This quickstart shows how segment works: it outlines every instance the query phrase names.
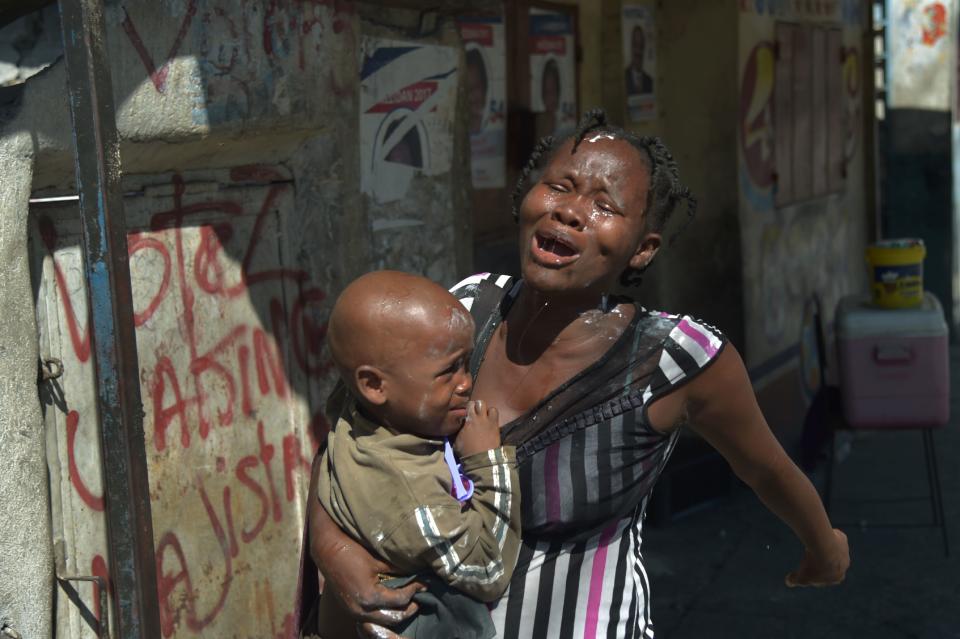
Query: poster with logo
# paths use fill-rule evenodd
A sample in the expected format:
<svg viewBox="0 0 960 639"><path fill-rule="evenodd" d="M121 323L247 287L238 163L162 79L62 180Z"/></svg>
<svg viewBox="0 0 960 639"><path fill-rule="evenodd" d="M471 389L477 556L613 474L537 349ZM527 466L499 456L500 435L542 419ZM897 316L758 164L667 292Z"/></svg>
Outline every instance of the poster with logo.
<svg viewBox="0 0 960 639"><path fill-rule="evenodd" d="M529 18L529 35L531 83L530 91L532 112L538 114L535 121L538 137L546 135L560 135L574 131L577 123L577 100L574 20L570 14L531 8Z"/></svg>
<svg viewBox="0 0 960 639"><path fill-rule="evenodd" d="M889 0L887 6L888 13L887 28L888 55L887 59L888 107L893 108L910 108L950 111L951 79L953 64L954 30L953 25L956 20L952 0Z"/></svg>
<svg viewBox="0 0 960 639"><path fill-rule="evenodd" d="M503 19L499 16L458 19L458 26L465 49L465 78L469 116L472 186L479 189L503 188L505 184L506 98L505 40Z"/></svg>
<svg viewBox="0 0 960 639"><path fill-rule="evenodd" d="M445 173L451 169L453 146L453 129L456 101L458 51L452 47L424 45L365 37L361 44L360 94L361 190L380 204L404 198L414 176L419 173L430 176Z"/></svg>
<svg viewBox="0 0 960 639"><path fill-rule="evenodd" d="M634 121L650 120L656 117L656 32L652 5L623 5L622 10L622 33L625 93L629 118Z"/></svg>

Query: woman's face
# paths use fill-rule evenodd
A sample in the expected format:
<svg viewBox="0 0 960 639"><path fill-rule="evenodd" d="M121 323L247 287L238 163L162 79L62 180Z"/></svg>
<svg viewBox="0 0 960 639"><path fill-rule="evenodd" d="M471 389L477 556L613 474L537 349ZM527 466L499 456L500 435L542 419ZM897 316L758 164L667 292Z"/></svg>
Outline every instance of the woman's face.
<svg viewBox="0 0 960 639"><path fill-rule="evenodd" d="M606 293L612 289L620 275L627 267L642 268L655 255L660 243L660 234L645 231L645 212L650 173L640 151L625 141L614 139L609 134L588 134L572 155L573 140L568 141L557 150L549 164L522 201L519 213L521 269L525 280L542 292L573 293Z"/></svg>

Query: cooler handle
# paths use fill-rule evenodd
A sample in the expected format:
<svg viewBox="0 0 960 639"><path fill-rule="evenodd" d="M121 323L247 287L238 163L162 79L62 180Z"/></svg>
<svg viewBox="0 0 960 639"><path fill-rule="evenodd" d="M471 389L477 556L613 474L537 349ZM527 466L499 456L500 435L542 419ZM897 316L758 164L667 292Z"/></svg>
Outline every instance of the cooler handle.
<svg viewBox="0 0 960 639"><path fill-rule="evenodd" d="M914 353L911 348L904 346L886 346L876 345L873 350L873 359L876 364L882 366L897 366L906 365L912 362L914 358Z"/></svg>

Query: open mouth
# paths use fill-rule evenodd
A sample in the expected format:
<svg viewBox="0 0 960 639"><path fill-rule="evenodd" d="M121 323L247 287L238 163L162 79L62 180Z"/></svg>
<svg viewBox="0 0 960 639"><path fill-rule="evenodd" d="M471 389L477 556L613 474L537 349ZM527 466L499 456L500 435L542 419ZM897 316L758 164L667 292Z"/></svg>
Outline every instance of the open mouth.
<svg viewBox="0 0 960 639"><path fill-rule="evenodd" d="M532 252L539 262L555 266L561 266L575 261L580 255L578 248L570 242L559 236L535 233L532 240Z"/></svg>

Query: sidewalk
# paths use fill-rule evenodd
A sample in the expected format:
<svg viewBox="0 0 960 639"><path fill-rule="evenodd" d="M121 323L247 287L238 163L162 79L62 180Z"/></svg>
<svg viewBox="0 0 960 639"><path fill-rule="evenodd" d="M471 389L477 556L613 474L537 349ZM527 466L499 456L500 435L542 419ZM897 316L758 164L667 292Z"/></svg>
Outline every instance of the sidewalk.
<svg viewBox="0 0 960 639"><path fill-rule="evenodd" d="M731 496L714 506L645 531L644 554L652 584L654 625L658 639L768 638L801 639L894 639L960 639L960 348L951 350L953 422L934 433L952 556L945 558L940 529L929 527L877 528L873 524L899 522L917 525L932 522L920 431L881 432L863 431L847 438L848 453L836 468L832 520L849 536L852 564L844 585L825 589L787 589L783 584L784 576L798 564L802 549L790 530L766 510L749 490L740 483ZM813 479L822 488L822 468ZM838 452L847 448L838 438ZM862 502L861 498L885 501Z"/></svg>

